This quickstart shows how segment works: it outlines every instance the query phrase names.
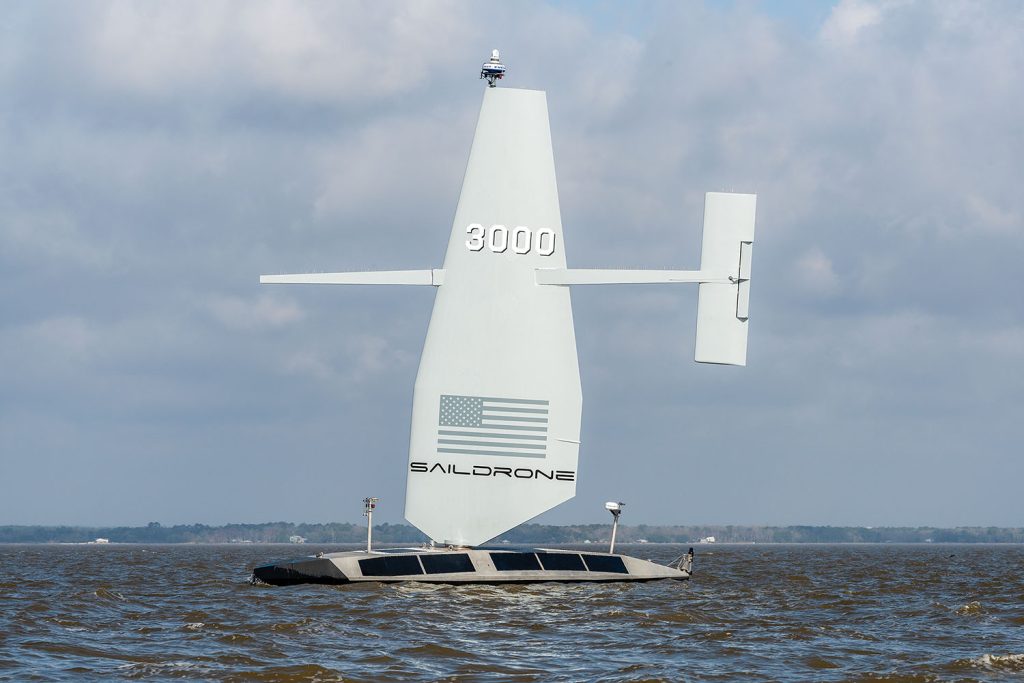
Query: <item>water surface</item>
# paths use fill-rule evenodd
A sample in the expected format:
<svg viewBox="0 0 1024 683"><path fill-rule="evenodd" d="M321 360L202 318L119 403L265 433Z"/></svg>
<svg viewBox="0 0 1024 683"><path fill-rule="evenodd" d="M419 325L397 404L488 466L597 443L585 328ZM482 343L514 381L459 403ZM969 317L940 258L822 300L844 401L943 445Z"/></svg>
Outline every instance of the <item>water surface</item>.
<svg viewBox="0 0 1024 683"><path fill-rule="evenodd" d="M693 581L628 584L493 586L379 585L268 587L246 583L253 565L340 546L223 545L225 546L109 545L0 545L0 679L33 680L422 681L445 680L489 681L788 680L841 681L1024 680L1024 546L698 546ZM686 550L684 546L646 544L621 548L624 552L666 563Z"/></svg>

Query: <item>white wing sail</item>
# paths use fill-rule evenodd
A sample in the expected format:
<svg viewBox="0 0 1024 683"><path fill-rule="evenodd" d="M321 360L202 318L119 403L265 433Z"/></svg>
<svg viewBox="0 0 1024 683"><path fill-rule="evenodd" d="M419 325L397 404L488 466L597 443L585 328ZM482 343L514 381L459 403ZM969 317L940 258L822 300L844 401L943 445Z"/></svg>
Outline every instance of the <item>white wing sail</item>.
<svg viewBox="0 0 1024 683"><path fill-rule="evenodd" d="M545 94L536 90L486 89L444 263L444 285L438 289L415 385L405 517L436 541L461 545L477 545L575 496L582 399L571 308L568 288L538 286L535 272L540 268L565 269L566 262Z"/></svg>
<svg viewBox="0 0 1024 683"><path fill-rule="evenodd" d="M437 542L455 545L479 545L575 496L582 398L568 285L699 283L696 361L740 365L746 361L750 268L756 201L755 195L707 193L701 271L567 269L545 95L539 91L487 88L485 93L443 267L431 270L263 275L260 282L279 284L424 285L438 288L415 386L407 478L405 517Z"/></svg>

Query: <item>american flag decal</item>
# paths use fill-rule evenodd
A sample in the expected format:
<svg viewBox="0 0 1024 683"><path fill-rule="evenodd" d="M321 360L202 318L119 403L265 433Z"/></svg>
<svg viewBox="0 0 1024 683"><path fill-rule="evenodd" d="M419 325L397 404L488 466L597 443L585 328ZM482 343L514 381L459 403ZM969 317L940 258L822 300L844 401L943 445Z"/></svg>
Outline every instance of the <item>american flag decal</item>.
<svg viewBox="0 0 1024 683"><path fill-rule="evenodd" d="M548 424L548 401L521 399L450 395L441 395L440 399L437 447L438 454L454 454L545 458Z"/></svg>

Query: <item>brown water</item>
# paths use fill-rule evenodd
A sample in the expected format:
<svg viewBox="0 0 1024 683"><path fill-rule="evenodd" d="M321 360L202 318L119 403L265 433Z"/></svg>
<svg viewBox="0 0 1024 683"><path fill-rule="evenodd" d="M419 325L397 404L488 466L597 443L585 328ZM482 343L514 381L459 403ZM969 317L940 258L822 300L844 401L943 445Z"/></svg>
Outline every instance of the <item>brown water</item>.
<svg viewBox="0 0 1024 683"><path fill-rule="evenodd" d="M8 546L0 547L0 678L15 680L174 679L248 681L423 681L852 680L1024 680L1024 546L698 546L693 581L632 584L493 586L378 585L270 587L246 583L253 565L339 546ZM681 546L640 545L621 549L633 555L667 562L686 550Z"/></svg>

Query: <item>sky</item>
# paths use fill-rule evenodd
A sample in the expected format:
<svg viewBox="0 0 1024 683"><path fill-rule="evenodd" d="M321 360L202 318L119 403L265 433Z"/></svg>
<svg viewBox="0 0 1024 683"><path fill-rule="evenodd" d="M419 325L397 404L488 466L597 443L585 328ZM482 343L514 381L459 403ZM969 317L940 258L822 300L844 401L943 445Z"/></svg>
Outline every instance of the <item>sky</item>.
<svg viewBox="0 0 1024 683"><path fill-rule="evenodd" d="M1024 8L1019 2L717 2L314 3L187 1L170 3L40 2L7 4L0 24L0 524L112 525L286 521L361 523L361 498L381 497L375 521L401 523L412 387L434 295L430 287L260 287L261 273L441 267L482 94L479 66L497 46L509 70L503 86L546 90L569 267L698 268L703 197L706 191L756 192L758 207L747 368L706 366L693 363L696 287L575 287L572 297L585 401L577 497L535 520L544 523L607 523L604 500L624 500L626 524L1024 525L1020 431L1024 392Z"/></svg>

